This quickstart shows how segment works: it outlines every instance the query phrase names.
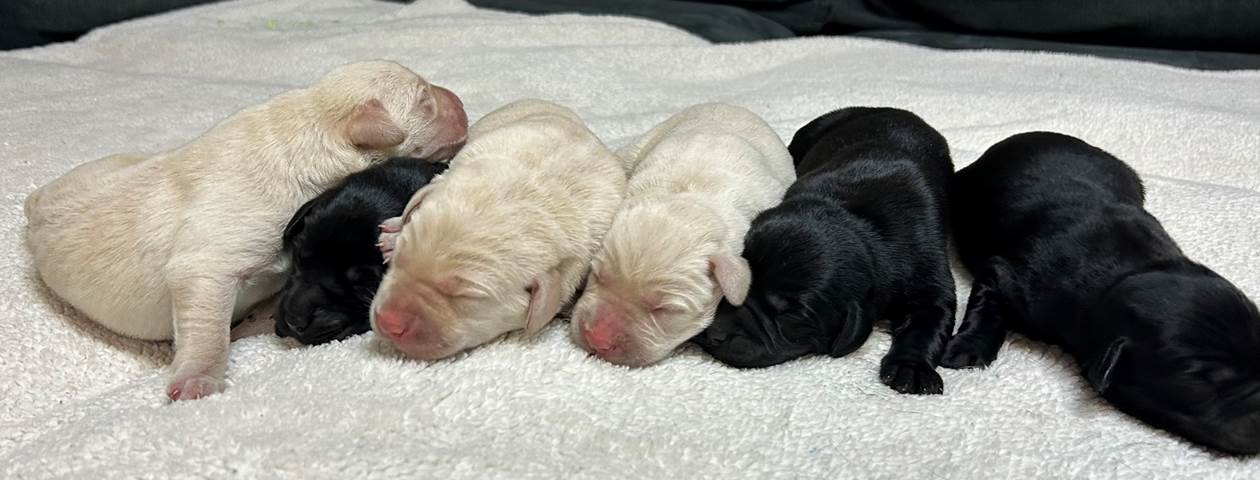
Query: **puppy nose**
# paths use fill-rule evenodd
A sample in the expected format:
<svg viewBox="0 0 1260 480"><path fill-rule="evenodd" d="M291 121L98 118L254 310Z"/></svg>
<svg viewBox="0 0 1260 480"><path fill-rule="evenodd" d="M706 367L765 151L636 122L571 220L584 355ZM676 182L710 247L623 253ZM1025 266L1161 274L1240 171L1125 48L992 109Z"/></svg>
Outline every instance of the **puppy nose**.
<svg viewBox="0 0 1260 480"><path fill-rule="evenodd" d="M448 89L435 85L434 86L436 94L446 102L445 108L440 111L439 117L447 122L448 127L452 129L452 136L454 137L451 141L458 142L462 141L466 138L468 119L461 99L453 92Z"/></svg>
<svg viewBox="0 0 1260 480"><path fill-rule="evenodd" d="M281 321L291 329L295 331L300 331L308 325L308 320L305 316L288 313L282 315Z"/></svg>
<svg viewBox="0 0 1260 480"><path fill-rule="evenodd" d="M586 342L595 352L601 356L612 352L616 350L616 344L617 336L612 326L607 322L598 322L583 331L583 335Z"/></svg>
<svg viewBox="0 0 1260 480"><path fill-rule="evenodd" d="M461 99L452 91L441 86L433 85L439 92L442 95L449 101L451 101L454 107L463 110L464 106Z"/></svg>
<svg viewBox="0 0 1260 480"><path fill-rule="evenodd" d="M379 332L394 340L399 339L405 335L408 329L408 323L406 319L406 314L397 310L386 309L376 311L376 325Z"/></svg>
<svg viewBox="0 0 1260 480"><path fill-rule="evenodd" d="M277 325L282 324L290 330L295 332L299 332L307 326L309 320L306 316L295 313L299 310L295 306L291 295L287 295L281 299L280 308L278 308L276 317Z"/></svg>

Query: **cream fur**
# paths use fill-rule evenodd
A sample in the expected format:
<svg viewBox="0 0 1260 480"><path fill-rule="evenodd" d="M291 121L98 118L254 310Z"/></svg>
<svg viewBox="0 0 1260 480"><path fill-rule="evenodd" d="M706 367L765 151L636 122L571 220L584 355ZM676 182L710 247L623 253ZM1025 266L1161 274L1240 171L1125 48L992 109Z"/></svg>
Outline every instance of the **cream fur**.
<svg viewBox="0 0 1260 480"><path fill-rule="evenodd" d="M747 292L748 270L742 258L743 238L754 215L778 203L796 176L789 152L774 131L760 118L744 108L723 104L703 104L689 108L658 125L637 142L618 152L632 172L625 203L616 215L602 248L592 266L592 275L574 311L571 336L578 345L616 363L634 365L654 364L708 325L723 294L737 304ZM720 286L714 276L714 264L741 270L719 277L738 280ZM591 334L610 339L614 348L601 352L586 340Z"/></svg>
<svg viewBox="0 0 1260 480"><path fill-rule="evenodd" d="M415 195L394 243L391 264L372 306L372 328L406 354L423 359L442 358L527 326L532 333L548 323L577 290L624 194L627 177L618 158L606 148L572 111L554 103L526 99L505 106L480 119L470 130L470 141L452 161L451 170ZM382 316L399 329L392 334L382 329Z"/></svg>
<svg viewBox="0 0 1260 480"><path fill-rule="evenodd" d="M173 150L150 155L138 154L115 155L83 164L29 195L26 201L27 243L42 279L57 294L93 320L122 335L149 340L175 340L176 351L168 394L173 399L199 397L222 389L231 323L280 289L288 260L281 255L280 232L299 206L345 176L393 154L435 154L459 144L467 132L461 104L452 96L397 63L377 61L350 64L334 69L309 88L290 91L236 113L191 142ZM365 151L357 142L382 142L397 144Z"/></svg>

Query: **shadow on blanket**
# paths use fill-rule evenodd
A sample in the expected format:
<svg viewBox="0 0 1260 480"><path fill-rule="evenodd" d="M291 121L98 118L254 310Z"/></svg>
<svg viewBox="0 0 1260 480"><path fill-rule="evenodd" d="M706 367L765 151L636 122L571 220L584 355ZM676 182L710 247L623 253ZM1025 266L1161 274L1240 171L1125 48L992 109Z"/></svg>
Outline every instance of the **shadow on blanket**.
<svg viewBox="0 0 1260 480"><path fill-rule="evenodd" d="M93 340L129 354L147 365L158 368L167 366L173 357L172 342L158 342L135 339L120 335L109 330L88 318L68 304L57 297L43 282L34 268L29 266L24 273L24 281L36 286L35 301L46 310L53 313L72 329Z"/></svg>

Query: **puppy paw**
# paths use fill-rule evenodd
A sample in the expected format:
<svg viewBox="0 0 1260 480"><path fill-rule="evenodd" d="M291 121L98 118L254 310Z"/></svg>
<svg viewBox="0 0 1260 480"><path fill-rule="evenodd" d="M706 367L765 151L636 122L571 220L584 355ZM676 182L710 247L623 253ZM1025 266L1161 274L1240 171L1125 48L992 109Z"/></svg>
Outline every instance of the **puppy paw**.
<svg viewBox="0 0 1260 480"><path fill-rule="evenodd" d="M210 376L197 374L188 376L178 377L169 383L166 390L167 396L171 401L190 400L198 399L216 393L222 392L225 388L225 382L221 379L217 379Z"/></svg>
<svg viewBox="0 0 1260 480"><path fill-rule="evenodd" d="M900 393L907 394L943 394L943 381L932 367L921 361L890 361L886 359L881 365L880 376L882 382Z"/></svg>
<svg viewBox="0 0 1260 480"><path fill-rule="evenodd" d="M392 258L398 235L402 228L402 217L394 217L384 221L379 225L380 233L379 239L376 245L381 252L384 263L388 263Z"/></svg>
<svg viewBox="0 0 1260 480"><path fill-rule="evenodd" d="M382 233L399 233L402 229L403 222L402 217L393 217L383 221L379 226Z"/></svg>
<svg viewBox="0 0 1260 480"><path fill-rule="evenodd" d="M940 364L944 367L954 369L985 368L996 358L996 352L991 353L980 343L966 336L955 336L948 344L941 358Z"/></svg>

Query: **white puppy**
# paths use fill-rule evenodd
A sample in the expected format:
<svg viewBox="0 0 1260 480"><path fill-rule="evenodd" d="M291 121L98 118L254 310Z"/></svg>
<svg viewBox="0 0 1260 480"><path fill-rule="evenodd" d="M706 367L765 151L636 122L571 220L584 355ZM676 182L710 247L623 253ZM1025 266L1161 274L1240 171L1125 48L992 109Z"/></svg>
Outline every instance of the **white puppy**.
<svg viewBox="0 0 1260 480"><path fill-rule="evenodd" d="M568 108L537 100L522 100L502 107L472 125L468 143L453 160L447 173L414 195L402 217L401 231L390 239L399 222L386 222L383 244L392 244L391 265L373 301L371 319L373 330L406 354L419 359L440 359L522 328L532 334L551 321L578 288L624 194L626 174L618 158Z"/></svg>
<svg viewBox="0 0 1260 480"><path fill-rule="evenodd" d="M390 61L353 63L332 70L310 88L290 91L234 114L198 138L174 150L150 155L116 155L81 165L31 194L24 205L28 224L27 242L40 275L51 289L91 319L120 334L146 340L174 339L176 351L167 395L172 399L196 398L223 390L230 325L281 288L287 263L281 252L281 231L299 206L347 175L390 156L411 154L436 160L449 157L466 138L466 118L460 100L448 90L429 83L406 68Z"/></svg>
<svg viewBox="0 0 1260 480"><path fill-rule="evenodd" d="M777 204L795 177L792 158L780 138L765 122L747 109L725 104L704 104L690 107L657 126L636 143L618 152L632 169L626 199L605 238L602 251L596 257L584 293L574 308L571 337L580 347L616 364L639 366L658 362L709 324L722 297L737 305L743 302L751 281L747 262L741 258L744 237L754 215Z"/></svg>

